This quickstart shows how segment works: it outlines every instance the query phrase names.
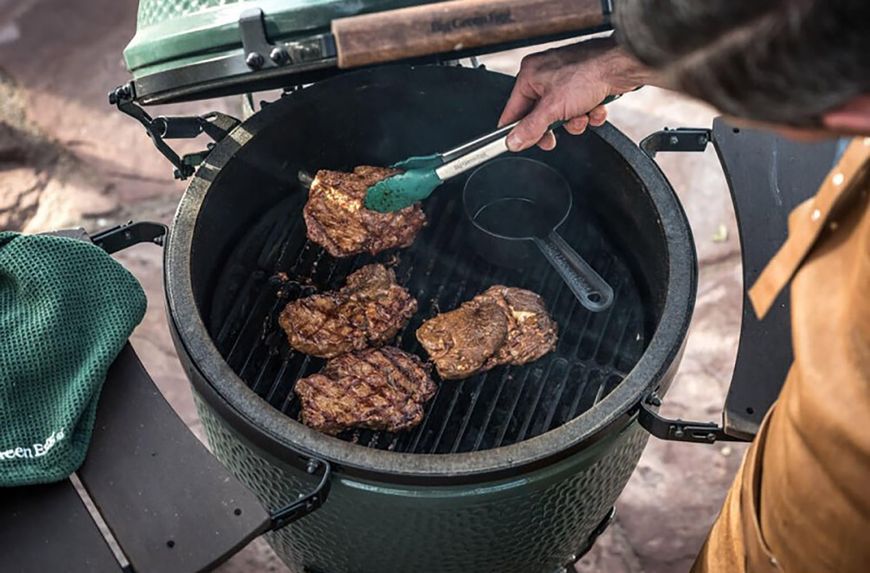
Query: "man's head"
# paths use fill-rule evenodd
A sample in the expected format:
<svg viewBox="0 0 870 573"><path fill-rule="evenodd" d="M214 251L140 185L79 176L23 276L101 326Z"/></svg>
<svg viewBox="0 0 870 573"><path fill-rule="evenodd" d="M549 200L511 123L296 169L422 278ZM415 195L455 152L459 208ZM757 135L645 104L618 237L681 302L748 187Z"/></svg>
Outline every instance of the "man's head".
<svg viewBox="0 0 870 573"><path fill-rule="evenodd" d="M691 95L707 101L729 115L753 121L807 131L822 130L849 133L870 134L870 0L621 0L616 4L615 25L621 42L645 63L663 72L667 83Z"/></svg>

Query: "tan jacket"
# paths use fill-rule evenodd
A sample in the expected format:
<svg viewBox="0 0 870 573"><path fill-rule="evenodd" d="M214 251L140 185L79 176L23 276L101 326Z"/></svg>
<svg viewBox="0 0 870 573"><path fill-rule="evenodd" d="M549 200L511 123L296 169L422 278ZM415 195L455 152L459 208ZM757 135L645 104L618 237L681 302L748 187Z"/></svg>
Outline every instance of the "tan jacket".
<svg viewBox="0 0 870 573"><path fill-rule="evenodd" d="M758 316L764 316L778 293L791 281L792 340L795 359L776 404L769 412L734 481L724 505L693 568L693 573L717 572L858 573L870 572L870 207L870 138L854 139L841 160L826 178L816 196L798 206L789 216L789 237L748 293Z"/></svg>

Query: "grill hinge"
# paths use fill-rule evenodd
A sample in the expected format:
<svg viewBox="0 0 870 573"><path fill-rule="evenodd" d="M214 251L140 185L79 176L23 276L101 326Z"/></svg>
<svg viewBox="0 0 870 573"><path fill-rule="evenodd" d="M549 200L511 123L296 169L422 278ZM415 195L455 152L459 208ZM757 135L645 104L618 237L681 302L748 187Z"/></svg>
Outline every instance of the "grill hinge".
<svg viewBox="0 0 870 573"><path fill-rule="evenodd" d="M194 138L203 133L209 136L214 142L218 142L240 123L237 119L225 114L213 112L200 116L176 117L162 117L153 118L141 107L135 103L135 88L132 82L118 87L109 94L109 103L116 106L120 111L132 117L142 124L158 151L175 166L174 175L175 179L185 179L193 174L196 168L205 158L214 146L214 143L209 143L206 150L181 157L166 143L164 139Z"/></svg>
<svg viewBox="0 0 870 573"><path fill-rule="evenodd" d="M643 139L639 145L650 158L654 158L658 152L703 152L712 138L712 130L705 128L682 128L670 129L666 127L664 130L653 133Z"/></svg>
<svg viewBox="0 0 870 573"><path fill-rule="evenodd" d="M710 422L699 422L668 419L661 416L653 409L661 406L661 401L657 394L653 393L639 405L638 420L642 427L655 437L663 440L711 444L720 441L743 442L748 440L726 434L723 428L717 424Z"/></svg>
<svg viewBox="0 0 870 573"><path fill-rule="evenodd" d="M272 43L267 36L263 10L255 7L244 10L241 14L239 20L239 27L245 63L252 70L257 70L302 64L327 60L336 56L336 46L332 34L322 34L284 43Z"/></svg>

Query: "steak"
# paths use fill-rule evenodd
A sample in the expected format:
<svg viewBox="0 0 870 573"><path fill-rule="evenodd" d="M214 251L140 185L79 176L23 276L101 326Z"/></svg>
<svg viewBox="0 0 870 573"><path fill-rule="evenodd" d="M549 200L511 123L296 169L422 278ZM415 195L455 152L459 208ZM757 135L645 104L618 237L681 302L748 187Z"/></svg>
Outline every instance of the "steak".
<svg viewBox="0 0 870 573"><path fill-rule="evenodd" d="M348 275L345 286L338 290L315 294L288 303L279 316L279 324L288 336L289 344L295 349L310 355L326 358L331 358L343 353L384 345L395 337L417 310L417 302L405 289L397 284L394 271L380 264L369 264Z"/></svg>
<svg viewBox="0 0 870 573"><path fill-rule="evenodd" d="M522 365L533 361L554 350L557 342L557 324L549 315L540 296L528 290L496 285L463 304L457 309L444 313L424 322L416 332L416 336L435 364L438 374L445 379L465 378L501 365Z"/></svg>
<svg viewBox="0 0 870 573"><path fill-rule="evenodd" d="M388 213L382 213L363 207L368 187L400 171L396 169L370 166L359 166L351 173L326 170L318 171L310 187L308 200L303 209L308 238L323 247L334 257L343 257L366 252L374 254L393 248L409 246L425 223L426 219L419 203Z"/></svg>
<svg viewBox="0 0 870 573"><path fill-rule="evenodd" d="M319 431L333 435L350 428L364 428L394 432L410 429L422 421L424 413L423 405L435 394L436 386L430 377L428 368L418 357L394 347L383 347L344 354L329 360L321 372L298 380L294 389L301 401L301 419L303 423Z"/></svg>

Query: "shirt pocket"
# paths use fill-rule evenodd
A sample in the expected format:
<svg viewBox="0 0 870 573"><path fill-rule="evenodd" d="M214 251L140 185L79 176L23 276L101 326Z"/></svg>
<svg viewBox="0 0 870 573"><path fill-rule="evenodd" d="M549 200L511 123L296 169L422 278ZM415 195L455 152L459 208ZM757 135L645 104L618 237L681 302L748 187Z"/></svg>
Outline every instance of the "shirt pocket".
<svg viewBox="0 0 870 573"><path fill-rule="evenodd" d="M760 502L760 481L762 473L762 464L770 418L775 410L775 403L768 412L760 427L753 444L747 455L746 465L741 484L741 518L746 549L746 571L754 573L781 573L782 569L765 540L761 529L759 512Z"/></svg>

